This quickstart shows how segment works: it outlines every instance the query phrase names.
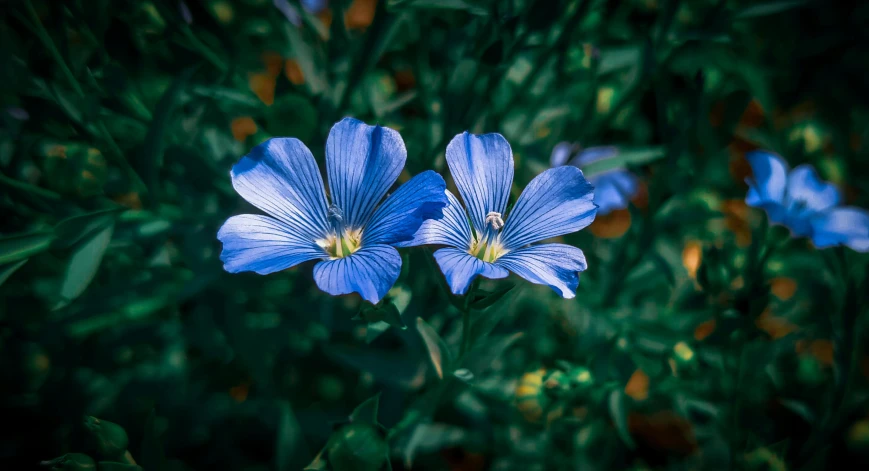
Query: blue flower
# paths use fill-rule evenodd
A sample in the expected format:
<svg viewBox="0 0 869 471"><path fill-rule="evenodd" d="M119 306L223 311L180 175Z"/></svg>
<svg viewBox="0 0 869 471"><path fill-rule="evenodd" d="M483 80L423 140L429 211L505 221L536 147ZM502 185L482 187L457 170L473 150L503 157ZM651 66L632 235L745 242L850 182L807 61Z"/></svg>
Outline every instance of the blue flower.
<svg viewBox="0 0 869 471"><path fill-rule="evenodd" d="M808 165L801 165L789 171L787 165L781 157L766 151L754 151L745 156L753 169L753 177L746 180L749 186L746 201L747 205L765 210L771 222L781 224L789 228L795 237L809 237L817 248L844 245L861 252L869 251L869 212L860 208L839 206L841 198L840 192L832 183L821 181L814 168Z"/></svg>
<svg viewBox="0 0 869 471"><path fill-rule="evenodd" d="M329 4L329 0L301 0L302 7L309 12L315 14L320 12L328 8Z"/></svg>
<svg viewBox="0 0 869 471"><path fill-rule="evenodd" d="M226 271L233 273L248 271L264 274L280 271L310 260L323 260L314 266L314 278L319 288L333 296L357 292L368 302L377 303L393 285L399 274L402 261L394 246L411 239L425 219L441 216L443 208L447 203L444 178L432 171L426 171L411 179L378 205L403 169L406 159L406 148L398 132L379 126L370 126L351 118L346 118L333 126L326 143L326 161L331 203L327 202L322 178L312 154L302 142L293 138L273 138L257 146L233 167L231 173L233 187L246 200L269 215L239 215L228 218L217 234L223 245L221 257Z"/></svg>
<svg viewBox="0 0 869 471"><path fill-rule="evenodd" d="M586 270L587 265L583 252L577 248L563 244L529 245L542 240L575 232L589 225L594 219L597 209L593 201L593 188L577 167L567 166L547 170L533 179L519 197L509 215L505 215L514 175L514 165L510 146L501 134L472 135L466 132L455 137L447 147L446 158L452 175L466 208L448 191L449 204L443 211L443 219L425 221L408 245L431 244L448 246L435 251L434 256L454 294L465 294L472 280L478 275L492 279L504 278L511 271L533 283L548 285L565 298L573 298L578 284L578 272Z"/></svg>
<svg viewBox="0 0 869 471"><path fill-rule="evenodd" d="M617 168L591 176L588 180L593 186L595 194L594 203L598 205L598 214L604 215L616 210L626 208L629 204L630 199L636 195L639 189L639 180L634 174L623 168ZM566 164L582 168L590 163L618 156L618 148L609 146L593 147L582 150L578 145L565 142L561 142L554 147L550 159L552 167L558 167Z"/></svg>

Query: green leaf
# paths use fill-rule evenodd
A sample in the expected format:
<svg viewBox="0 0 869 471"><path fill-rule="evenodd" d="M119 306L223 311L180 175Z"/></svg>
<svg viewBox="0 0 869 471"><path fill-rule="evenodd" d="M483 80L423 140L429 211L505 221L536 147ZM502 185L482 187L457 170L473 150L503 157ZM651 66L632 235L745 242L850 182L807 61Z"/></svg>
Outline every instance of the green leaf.
<svg viewBox="0 0 869 471"><path fill-rule="evenodd" d="M215 86L203 86L200 85L191 87L192 94L213 99L223 105L233 106L252 111L260 109L263 103L252 93L231 88Z"/></svg>
<svg viewBox="0 0 869 471"><path fill-rule="evenodd" d="M113 208L75 216L60 221L55 227L56 238L53 243L53 248L59 248L59 249L71 247L79 242L84 238L89 237L111 225L116 220L119 215L125 211L125 208Z"/></svg>
<svg viewBox="0 0 869 471"><path fill-rule="evenodd" d="M375 324L380 322L384 322L391 326L399 328L403 330L407 328L402 318L398 308L390 300L386 300L378 306L364 305L359 314L360 318L371 324Z"/></svg>
<svg viewBox="0 0 869 471"><path fill-rule="evenodd" d="M665 156L665 150L661 147L644 148L629 150L621 149L617 155L611 158L593 162L583 168L583 173L587 177L602 173L611 170L627 166L638 166L650 163Z"/></svg>
<svg viewBox="0 0 869 471"><path fill-rule="evenodd" d="M735 13L733 19L746 19L753 18L781 13L808 5L811 0L787 0L783 1L777 1L755 4L745 8Z"/></svg>
<svg viewBox="0 0 869 471"><path fill-rule="evenodd" d="M617 432L624 443L631 449L635 449L635 444L630 434L628 424L628 416L627 403L624 392L619 389L615 389L610 393L608 401L609 412L616 427Z"/></svg>
<svg viewBox="0 0 869 471"><path fill-rule="evenodd" d="M324 457L326 447L324 447L315 457L302 471L323 471L328 469L328 465Z"/></svg>
<svg viewBox="0 0 869 471"><path fill-rule="evenodd" d="M350 415L350 422L358 422L370 424L375 426L379 426L377 419L378 415L380 392L374 396L368 399L355 408Z"/></svg>
<svg viewBox="0 0 869 471"><path fill-rule="evenodd" d="M655 252L651 252L647 255L649 255L651 261L657 269L657 273L664 275L667 281L670 286L674 286L676 282L675 277L673 273L670 265L659 253Z"/></svg>
<svg viewBox="0 0 869 471"><path fill-rule="evenodd" d="M614 71L630 67L637 67L641 65L642 59L643 45L631 45L625 46L601 49L599 63L597 71L598 75L604 75Z"/></svg>
<svg viewBox="0 0 869 471"><path fill-rule="evenodd" d="M278 404L280 411L279 421L276 440L276 453L275 455L276 467L278 471L288 471L294 469L298 469L298 463L294 463L294 458L297 454L299 447L302 434L301 428L293 412L289 402L285 400L280 400Z"/></svg>
<svg viewBox="0 0 869 471"><path fill-rule="evenodd" d="M166 468L166 461L161 438L156 427L156 411L152 408L146 420L145 428L141 444L141 466L148 471L160 471Z"/></svg>
<svg viewBox="0 0 869 471"><path fill-rule="evenodd" d="M316 62L315 52L312 48L310 43L303 38L301 30L296 27L289 22L284 22L284 31L288 45L287 48L288 55L293 57L297 62L305 78L305 84L312 95L318 95L326 91L328 86L322 70Z"/></svg>
<svg viewBox="0 0 869 471"><path fill-rule="evenodd" d="M25 259L48 249L55 237L53 233L49 232L37 232L35 233L23 234L8 236L0 238L0 264L5 264Z"/></svg>
<svg viewBox="0 0 869 471"><path fill-rule="evenodd" d="M18 269L26 263L30 259L24 259L22 260L2 265L0 265L0 286Z"/></svg>
<svg viewBox="0 0 869 471"><path fill-rule="evenodd" d="M801 401L786 399L780 399L779 403L783 406L801 417L809 424L816 424L816 417L813 411L809 408L807 404Z"/></svg>
<svg viewBox="0 0 869 471"><path fill-rule="evenodd" d="M157 105L145 138L141 152L138 156L138 168L144 179L150 194L156 196L159 182L159 172L163 165L164 148L167 141L166 136L169 127L171 115L177 107L183 90L195 69L194 67L188 67L177 76L170 87L164 92Z"/></svg>
<svg viewBox="0 0 869 471"><path fill-rule="evenodd" d="M292 136L304 142L308 142L314 135L318 121L318 112L306 97L295 94L284 94L276 99L274 103L267 108L265 115L266 129L273 136Z"/></svg>
<svg viewBox="0 0 869 471"><path fill-rule="evenodd" d="M472 344L476 343L487 336L498 324L511 306L511 302L503 302L518 293L519 289L510 289L504 291L499 300L500 304L496 306L494 304L478 314L471 324ZM497 293L498 291L492 292Z"/></svg>
<svg viewBox="0 0 869 471"><path fill-rule="evenodd" d="M472 381L475 376L469 369L465 368L459 368L453 372L454 376L460 380L467 383Z"/></svg>
<svg viewBox="0 0 869 471"><path fill-rule="evenodd" d="M513 334L494 339L492 341L479 344L468 352L466 359L463 361L462 366L474 374L479 375L485 372L492 364L494 360L502 355L507 349L524 336L523 332L518 332Z"/></svg>
<svg viewBox="0 0 869 471"><path fill-rule="evenodd" d="M464 0L391 0L387 3L387 7L391 9L402 8L427 9L436 10L463 10L475 15L488 15L489 13L485 8L470 1Z"/></svg>
<svg viewBox="0 0 869 471"><path fill-rule="evenodd" d="M61 302L55 308L63 307L83 293L95 276L113 234L114 223L88 238L79 242L75 248L67 266L60 289Z"/></svg>
<svg viewBox="0 0 869 471"><path fill-rule="evenodd" d="M408 355L406 351L395 352L367 347L335 345L331 345L326 351L326 355L341 363L352 368L371 373L378 380L393 385L414 389L418 388L424 383L425 365L412 355Z"/></svg>
<svg viewBox="0 0 869 471"><path fill-rule="evenodd" d="M437 332L427 323L421 318L417 318L417 328L423 340L427 350L430 362L439 378L443 379L445 370L448 371L452 363L452 357L449 348Z"/></svg>
<svg viewBox="0 0 869 471"><path fill-rule="evenodd" d="M145 469L140 466L134 464L104 461L98 462L98 467L99 471L142 471ZM153 469L159 469L158 467Z"/></svg>
<svg viewBox="0 0 869 471"><path fill-rule="evenodd" d="M470 307L475 310L483 310L495 304L508 293L515 288L515 284L510 284L490 292L482 290L478 290L476 293L477 295L474 301L472 302Z"/></svg>

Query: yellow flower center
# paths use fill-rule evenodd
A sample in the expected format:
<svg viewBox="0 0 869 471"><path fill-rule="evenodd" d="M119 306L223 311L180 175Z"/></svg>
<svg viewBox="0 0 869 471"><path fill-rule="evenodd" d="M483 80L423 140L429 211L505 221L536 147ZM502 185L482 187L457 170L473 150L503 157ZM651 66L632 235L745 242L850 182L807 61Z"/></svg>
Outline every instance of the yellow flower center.
<svg viewBox="0 0 869 471"><path fill-rule="evenodd" d="M494 212L490 212L485 218L486 227L485 232L473 241L469 250L470 254L486 262L493 262L508 252L501 242L499 231L505 225L500 213Z"/></svg>
<svg viewBox="0 0 869 471"><path fill-rule="evenodd" d="M346 229L340 236L335 233L330 234L324 239L317 240L316 243L328 253L331 259L338 259L348 256L357 251L361 248L361 242L362 234L361 229Z"/></svg>

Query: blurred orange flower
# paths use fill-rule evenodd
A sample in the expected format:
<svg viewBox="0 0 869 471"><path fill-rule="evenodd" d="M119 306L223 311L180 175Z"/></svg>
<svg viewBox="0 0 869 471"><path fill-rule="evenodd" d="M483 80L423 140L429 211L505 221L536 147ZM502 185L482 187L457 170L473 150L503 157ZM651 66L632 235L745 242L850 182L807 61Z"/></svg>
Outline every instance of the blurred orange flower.
<svg viewBox="0 0 869 471"><path fill-rule="evenodd" d="M345 25L347 29L356 30L365 30L373 21L376 9L377 0L354 0L348 9L345 11L344 18Z"/></svg>
<svg viewBox="0 0 869 471"><path fill-rule="evenodd" d="M648 375L640 369L637 369L632 375L626 385L624 390L625 394L637 401L641 401L647 399L649 394L649 388L650 380Z"/></svg>
<svg viewBox="0 0 869 471"><path fill-rule="evenodd" d="M605 215L600 215L596 216L595 220L589 228L593 235L600 238L618 238L625 234L629 228L631 223L631 218L629 210L625 209L619 209Z"/></svg>
<svg viewBox="0 0 869 471"><path fill-rule="evenodd" d="M305 80L304 74L297 61L293 59L286 59L284 66L284 73L286 77L292 84L296 85L300 85L304 84Z"/></svg>
<svg viewBox="0 0 869 471"><path fill-rule="evenodd" d="M232 120L230 125L232 134L235 140L241 142L245 142L246 138L256 133L257 131L257 126L253 119L247 115L243 117L238 117Z"/></svg>

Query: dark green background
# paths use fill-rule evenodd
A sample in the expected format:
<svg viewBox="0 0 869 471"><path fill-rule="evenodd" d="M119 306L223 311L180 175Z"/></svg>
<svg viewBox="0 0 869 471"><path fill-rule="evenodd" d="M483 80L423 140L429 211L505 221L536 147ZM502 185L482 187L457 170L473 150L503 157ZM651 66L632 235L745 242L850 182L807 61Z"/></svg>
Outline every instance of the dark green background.
<svg viewBox="0 0 869 471"><path fill-rule="evenodd" d="M329 14L302 14L301 27L292 26L269 0L185 0L193 21L187 24L177 1L5 1L0 9L0 468L19 471L68 453L86 453L104 470L125 469L85 425L86 415L120 425L127 433L129 456L146 469L299 470L311 462L337 428L360 403L380 392L379 424L360 447L333 438L331 458L317 463L336 469L377 469L360 460L383 447L387 429L392 469L428 470L661 469L840 469L869 464L869 361L865 349L866 256L847 249L818 250L765 225L762 213L744 207L745 150L762 147L782 154L792 166L808 162L843 189L848 204L869 208L869 3L846 8L845 2L672 0L574 1L477 0L331 1ZM516 278L481 285L490 292L516 287L474 318L493 326L463 380L454 378L444 355L442 384L416 325L457 353L462 318L425 249L407 250L401 276L386 308L394 325L366 322L383 313L362 312L359 296L331 297L315 288L308 264L275 275L227 274L221 268L216 229L231 214L255 211L232 191L228 169L253 146L272 135L304 140L322 165L324 144L330 125L347 115L399 129L409 152L404 180L428 168L449 177L442 152L458 132L501 132L512 144L517 171L513 199L530 179L547 167L550 150L562 140L621 147L619 160L642 176L644 190L631 206L564 240L585 250L590 264L572 301ZM514 392L521 377L540 368L568 373L589 369L591 382L540 391L532 400L553 420L531 423L522 415ZM703 259L694 279L687 268Z"/></svg>

